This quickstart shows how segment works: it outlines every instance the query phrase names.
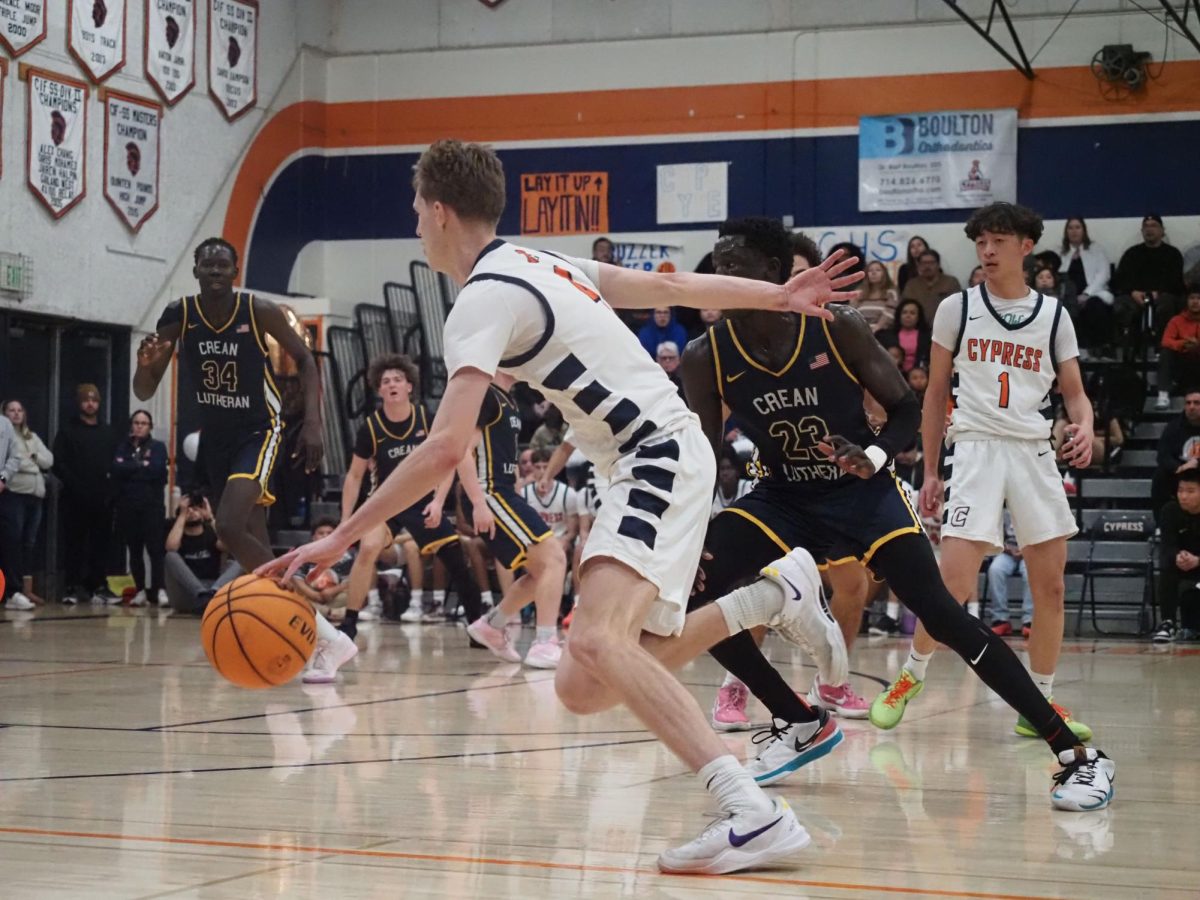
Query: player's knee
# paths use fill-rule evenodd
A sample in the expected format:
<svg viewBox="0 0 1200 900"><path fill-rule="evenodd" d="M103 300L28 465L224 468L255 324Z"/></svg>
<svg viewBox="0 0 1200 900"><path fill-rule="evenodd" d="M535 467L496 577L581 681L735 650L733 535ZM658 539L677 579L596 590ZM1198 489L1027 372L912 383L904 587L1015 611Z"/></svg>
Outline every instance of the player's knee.
<svg viewBox="0 0 1200 900"><path fill-rule="evenodd" d="M619 638L602 629L583 629L575 628L572 632L567 650L571 657L584 671L593 674L603 671L607 661L614 657L613 651Z"/></svg>
<svg viewBox="0 0 1200 900"><path fill-rule="evenodd" d="M547 539L531 548L528 559L529 563L528 567L539 574L543 572L561 577L565 574L567 559L560 542L555 539Z"/></svg>
<svg viewBox="0 0 1200 900"><path fill-rule="evenodd" d="M577 715L586 715L601 711L605 707L598 702L603 691L602 685L585 673L580 666L572 666L566 663L557 669L555 677L555 692L559 700L568 711Z"/></svg>
<svg viewBox="0 0 1200 900"><path fill-rule="evenodd" d="M1032 585L1035 602L1035 606L1040 609L1058 614L1064 613L1065 608L1065 592L1061 577L1043 585Z"/></svg>

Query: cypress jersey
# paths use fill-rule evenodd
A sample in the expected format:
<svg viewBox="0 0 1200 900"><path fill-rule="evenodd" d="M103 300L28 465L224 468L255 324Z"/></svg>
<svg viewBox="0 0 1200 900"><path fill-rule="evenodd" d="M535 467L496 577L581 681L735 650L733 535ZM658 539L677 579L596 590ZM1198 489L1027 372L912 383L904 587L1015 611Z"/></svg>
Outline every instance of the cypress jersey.
<svg viewBox="0 0 1200 900"><path fill-rule="evenodd" d="M824 320L802 316L793 353L780 371L774 372L750 356L739 340L735 324L727 318L710 328L708 334L712 349L717 390L757 449L756 462L751 465L761 485L782 487L808 495L819 495L844 482L859 480L829 461L816 445L827 435L837 435L866 448L875 438L864 411L862 386L847 369L829 335L828 325Z"/></svg>
<svg viewBox="0 0 1200 900"><path fill-rule="evenodd" d="M370 478L370 490L372 494L378 487L428 436L427 413L422 403L412 403L410 417L401 422L394 422L386 417L382 409L377 410L368 417L357 433L354 448L354 456L375 461Z"/></svg>
<svg viewBox="0 0 1200 900"><path fill-rule="evenodd" d="M178 320L182 324L178 341L179 393L181 402L194 402L199 412L200 425L203 430L246 434L278 427L282 404L270 361L265 337L256 320L254 295L238 290L233 312L226 322L216 323L205 316L197 295L182 298L179 305L169 307L160 318L158 328Z"/></svg>
<svg viewBox="0 0 1200 900"><path fill-rule="evenodd" d="M481 432L481 438L476 450L477 476L482 489L489 494L499 490L514 491L519 457L518 441L522 423L517 407L508 394L492 383L488 388L483 402L477 424Z"/></svg>

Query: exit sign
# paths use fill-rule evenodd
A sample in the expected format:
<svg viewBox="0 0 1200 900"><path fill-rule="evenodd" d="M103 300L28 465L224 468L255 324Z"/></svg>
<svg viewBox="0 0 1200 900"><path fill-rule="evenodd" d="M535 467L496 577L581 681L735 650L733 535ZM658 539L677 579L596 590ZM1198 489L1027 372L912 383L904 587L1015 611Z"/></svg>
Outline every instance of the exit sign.
<svg viewBox="0 0 1200 900"><path fill-rule="evenodd" d="M23 299L29 295L32 287L32 259L19 254L0 253L0 291L10 294L16 294L18 299Z"/></svg>

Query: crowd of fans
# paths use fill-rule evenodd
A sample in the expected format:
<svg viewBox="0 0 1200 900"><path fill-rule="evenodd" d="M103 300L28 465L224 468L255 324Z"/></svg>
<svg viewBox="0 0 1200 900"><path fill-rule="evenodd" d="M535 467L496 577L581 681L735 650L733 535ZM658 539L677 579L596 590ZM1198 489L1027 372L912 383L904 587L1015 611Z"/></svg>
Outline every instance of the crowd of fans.
<svg viewBox="0 0 1200 900"><path fill-rule="evenodd" d="M184 612L199 612L217 587L238 572L224 565L210 504L201 491L185 491L168 518L163 499L168 476L168 449L152 436L154 422L146 410L135 411L123 433L102 421L98 387L84 383L77 388L77 413L56 435L51 449L30 429L20 400L7 401L0 424L0 556L6 578L6 608L30 610L43 601L34 592L30 574L50 472L59 480L66 543L64 603L167 605ZM1058 297L1074 322L1081 346L1094 358L1133 360L1152 339L1158 349L1158 408L1168 408L1172 392L1186 391L1184 410L1162 435L1152 493L1153 510L1162 528L1159 641L1193 637L1200 624L1200 590L1192 573L1200 563L1200 389L1200 323L1200 247L1185 255L1166 242L1161 217L1147 214L1141 222L1142 242L1123 251L1115 268L1079 217L1067 220L1059 245L1033 253L1027 261L1027 283L1035 290ZM942 269L941 254L920 236L913 236L897 269L876 260L865 261L861 298L853 302L920 399L927 385L932 320L941 299L963 289L962 281ZM540 475L568 435L562 412L520 384L514 393L523 418L518 488L534 493L571 561L586 538L594 503L588 464L577 453L559 478L567 483L557 512L546 505L558 489ZM618 313L682 394L678 368L686 344L722 318L719 310L661 309ZM429 572L414 547L402 540L380 560L381 578L363 620L390 610L398 615L432 578L432 594L445 596L448 578L435 560ZM728 419L713 504L714 514L750 489L746 468L754 449L733 418ZM1119 457L1129 423L1109 400L1105 382L1097 375L1088 385L1097 415L1094 466L1109 468ZM999 634L1011 634L1006 579L1025 573L1014 541L989 563L990 621ZM458 516L459 530L486 605L505 587L505 573L490 571L486 546L471 533L469 517ZM793 236L793 274L820 263L823 254L812 240L799 232ZM897 475L918 489L923 468L919 443L896 456ZM331 582L315 589L313 601L334 606L342 595L335 570ZM896 633L900 611L892 604L880 615L877 633ZM123 598L108 589L107 575L127 572L133 589ZM614 261L614 243L601 237L592 245L595 260ZM1031 607L1026 589L1019 623L1027 633ZM967 288L984 281L983 267L975 267L965 278ZM1061 411L1052 430L1058 443L1068 421ZM567 612L574 572L565 587ZM313 533L337 523L315 522ZM852 255L861 255L860 247L843 245ZM708 257L698 271L713 271Z"/></svg>

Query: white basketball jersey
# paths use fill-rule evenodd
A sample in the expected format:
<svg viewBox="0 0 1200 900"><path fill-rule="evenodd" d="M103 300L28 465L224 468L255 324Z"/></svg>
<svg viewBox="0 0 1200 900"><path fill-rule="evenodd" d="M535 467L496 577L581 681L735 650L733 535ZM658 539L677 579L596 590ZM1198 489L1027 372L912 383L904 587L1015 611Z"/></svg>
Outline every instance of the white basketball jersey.
<svg viewBox="0 0 1200 900"><path fill-rule="evenodd" d="M671 381L599 294L597 287L572 260L544 251L519 247L498 239L482 252L462 292L486 288L490 281L523 287L539 304L543 318L541 336L528 351L500 360L500 369L533 386L559 408L574 433L575 443L604 475L618 457L636 449L659 431L671 430L696 417L684 405ZM450 316L463 306L461 293Z"/></svg>
<svg viewBox="0 0 1200 900"><path fill-rule="evenodd" d="M954 405L946 442L952 445L956 440L1003 438L1025 440L1047 440L1050 436L1053 414L1050 392L1055 380L1058 364L1054 349L1063 309L1056 298L1033 293L1024 301L993 301L982 284L967 290L957 342L953 352L952 394Z"/></svg>
<svg viewBox="0 0 1200 900"><path fill-rule="evenodd" d="M551 529L556 538L562 538L566 535L569 515L576 514L575 510L576 502L571 489L561 482L555 481L551 493L545 498L538 494L535 484L527 484L522 491L523 498L539 515Z"/></svg>
<svg viewBox="0 0 1200 900"><path fill-rule="evenodd" d="M710 519L750 492L754 486L753 482L747 479L739 479L736 486L733 498L726 498L721 491L719 485L715 491L710 515Z"/></svg>

